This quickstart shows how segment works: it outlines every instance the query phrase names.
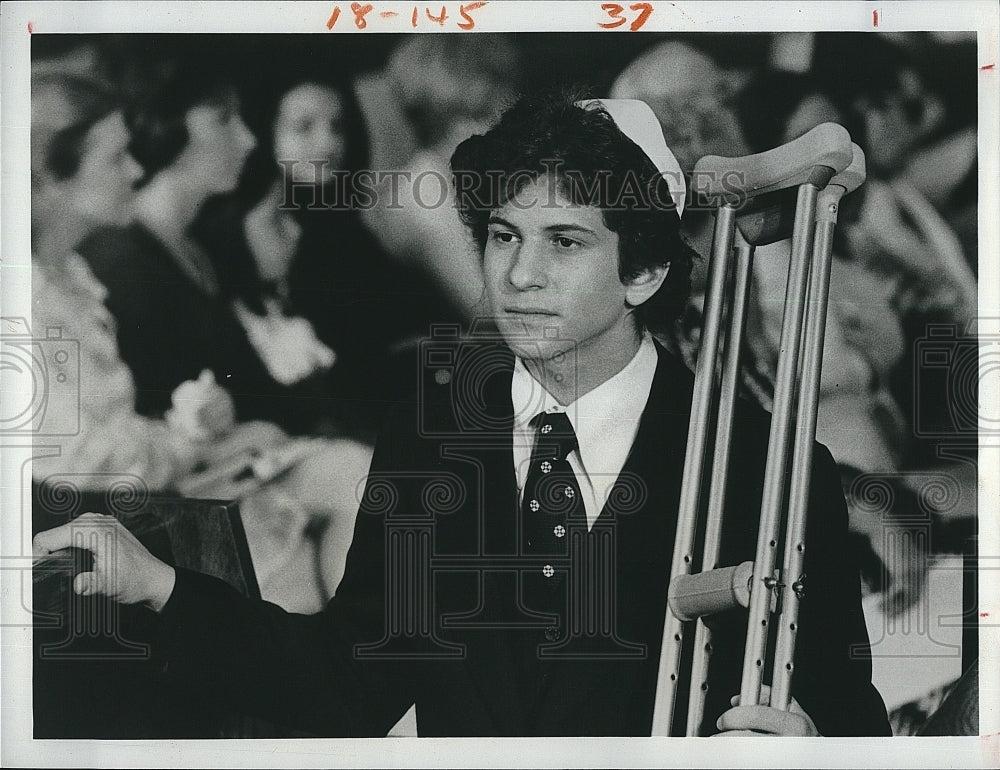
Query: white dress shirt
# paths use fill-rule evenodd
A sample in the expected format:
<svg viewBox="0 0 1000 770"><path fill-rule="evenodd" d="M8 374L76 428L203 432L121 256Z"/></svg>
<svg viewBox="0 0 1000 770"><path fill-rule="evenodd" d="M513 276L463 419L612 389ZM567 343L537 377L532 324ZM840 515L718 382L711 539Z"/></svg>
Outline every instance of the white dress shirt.
<svg viewBox="0 0 1000 770"><path fill-rule="evenodd" d="M575 432L580 447L567 458L580 486L589 528L593 527L624 464L636 436L639 421L647 403L658 359L652 338L647 333L634 357L620 372L567 406L562 406L529 372L520 358L515 361L511 389L514 412L513 445L513 459L520 500L524 487L537 430L529 424L534 416L543 411L551 413L566 412Z"/></svg>

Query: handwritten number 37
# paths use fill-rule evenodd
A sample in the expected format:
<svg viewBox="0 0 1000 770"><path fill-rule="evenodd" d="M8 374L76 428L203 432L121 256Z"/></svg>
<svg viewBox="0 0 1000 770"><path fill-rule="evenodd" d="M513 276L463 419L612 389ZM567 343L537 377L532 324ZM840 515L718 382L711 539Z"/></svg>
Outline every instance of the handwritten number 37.
<svg viewBox="0 0 1000 770"><path fill-rule="evenodd" d="M625 7L616 3L605 3L600 6L613 21L598 23L598 26L605 29L613 29L625 24L628 20L624 15ZM629 31L636 31L644 25L652 13L653 8L651 3L636 3L629 6L629 10L639 13L629 26Z"/></svg>

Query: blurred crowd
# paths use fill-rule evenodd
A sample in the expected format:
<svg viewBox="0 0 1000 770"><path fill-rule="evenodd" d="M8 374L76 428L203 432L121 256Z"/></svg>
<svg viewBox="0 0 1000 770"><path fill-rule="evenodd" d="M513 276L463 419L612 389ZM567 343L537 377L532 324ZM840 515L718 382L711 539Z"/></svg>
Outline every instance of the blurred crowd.
<svg viewBox="0 0 1000 770"><path fill-rule="evenodd" d="M450 154L461 140L485 129L521 93L583 84L596 96L643 99L652 107L684 172L704 155L741 156L776 147L829 120L841 123L866 153L868 182L842 205L835 249L817 432L841 466L868 591L882 593L885 611L899 614L921 597L923 568L893 556L886 533L924 515L934 553L963 553L975 531L975 389L923 367L922 351L930 345L955 357L975 350L977 206L975 37L963 34L799 34L620 36L613 47L600 35L228 36L84 35L32 37L32 184L33 324L80 341L81 432L65 442L60 456L35 461L36 483L61 473L137 475L154 491L239 499L263 596L296 611L317 610L338 583L375 431L386 407L420 378L419 342L435 323L467 328L483 309L479 256L458 221L447 184ZM748 324L744 394L770 407L790 247L782 243L757 249ZM706 265L696 265L691 305L674 332L660 340L693 365L696 355ZM712 214L689 206L683 225L690 245L707 257L712 235ZM919 484L930 474L944 475L957 484L958 500L934 506ZM891 489L884 509L873 512L864 484L879 478Z"/></svg>

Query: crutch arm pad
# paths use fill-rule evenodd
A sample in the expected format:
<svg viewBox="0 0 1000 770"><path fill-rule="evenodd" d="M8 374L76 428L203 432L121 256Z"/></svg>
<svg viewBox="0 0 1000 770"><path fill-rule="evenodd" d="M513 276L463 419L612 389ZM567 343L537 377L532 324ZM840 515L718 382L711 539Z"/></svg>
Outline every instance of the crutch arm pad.
<svg viewBox="0 0 1000 770"><path fill-rule="evenodd" d="M746 561L736 566L716 569L692 575L679 575L671 581L668 591L668 601L671 610L678 619L686 621L719 613L731 609L749 606L750 588L753 572L753 561Z"/></svg>
<svg viewBox="0 0 1000 770"><path fill-rule="evenodd" d="M692 184L696 194L706 196L708 200L728 202L735 198L739 201L776 191L799 186L810 181L822 189L832 176L844 171L851 165L853 157L850 133L839 124L828 122L817 126L802 136L779 147L761 153L735 158L707 156L699 160L695 166Z"/></svg>

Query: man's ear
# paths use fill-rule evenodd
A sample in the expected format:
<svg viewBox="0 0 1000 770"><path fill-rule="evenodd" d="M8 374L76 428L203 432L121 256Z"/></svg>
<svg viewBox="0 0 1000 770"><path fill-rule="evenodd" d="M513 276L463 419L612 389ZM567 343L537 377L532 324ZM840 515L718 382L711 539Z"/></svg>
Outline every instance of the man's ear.
<svg viewBox="0 0 1000 770"><path fill-rule="evenodd" d="M670 262L665 265L657 266L645 269L633 278L625 281L626 293L626 303L631 307L637 307L651 298L661 287L669 272Z"/></svg>

